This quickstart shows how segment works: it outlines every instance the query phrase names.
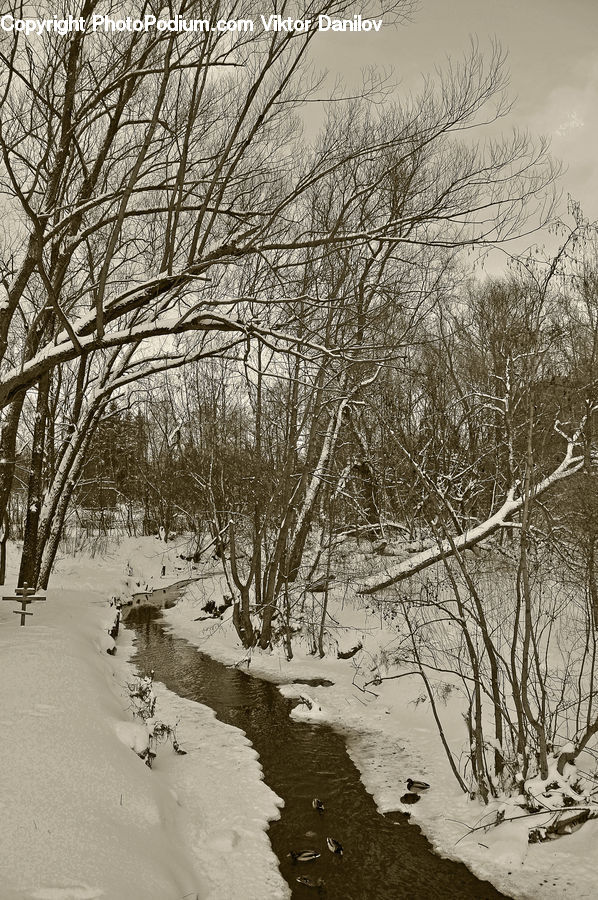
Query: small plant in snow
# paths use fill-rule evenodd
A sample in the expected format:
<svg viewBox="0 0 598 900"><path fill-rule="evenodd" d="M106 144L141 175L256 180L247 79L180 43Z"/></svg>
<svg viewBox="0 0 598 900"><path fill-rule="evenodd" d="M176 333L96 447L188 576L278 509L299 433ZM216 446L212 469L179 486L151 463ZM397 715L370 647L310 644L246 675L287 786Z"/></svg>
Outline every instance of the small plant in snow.
<svg viewBox="0 0 598 900"><path fill-rule="evenodd" d="M157 754L157 748L159 744L171 740L175 752L180 755L185 755L186 751L181 748L178 742L175 727L154 719L157 698L153 689L153 669L148 676L136 676L134 683L127 684L134 716L142 720L147 730L147 746L140 751L136 751L150 769Z"/></svg>
<svg viewBox="0 0 598 900"><path fill-rule="evenodd" d="M175 727L159 721L155 721L149 735L149 749L155 753L158 745L171 739L174 751L180 755L186 755L186 751L181 748L177 740Z"/></svg>
<svg viewBox="0 0 598 900"><path fill-rule="evenodd" d="M145 722L150 719L153 718L157 699L153 690L153 669L149 676L136 676L134 683L127 684L133 710L133 715L141 719Z"/></svg>
<svg viewBox="0 0 598 900"><path fill-rule="evenodd" d="M442 703L446 705L454 689L454 685L446 682L441 682L434 686L434 693Z"/></svg>

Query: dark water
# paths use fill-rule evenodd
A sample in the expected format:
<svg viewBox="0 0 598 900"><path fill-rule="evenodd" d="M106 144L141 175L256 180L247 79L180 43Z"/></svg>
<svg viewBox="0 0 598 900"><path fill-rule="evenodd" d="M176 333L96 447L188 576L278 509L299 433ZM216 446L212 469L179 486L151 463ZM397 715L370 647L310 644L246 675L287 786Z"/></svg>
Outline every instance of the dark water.
<svg viewBox="0 0 598 900"><path fill-rule="evenodd" d="M267 785L286 802L279 821L271 822L268 835L279 861L281 873L291 887L293 897L320 897L332 900L494 900L504 897L488 883L477 880L465 866L435 856L423 834L398 813L385 817L377 812L373 799L364 788L357 769L346 752L343 738L329 727L298 722L288 718L293 702L283 698L275 685L227 667L198 652L191 644L163 629L159 608L135 605L129 612L125 623L136 630L136 665L144 672L154 669L156 679L181 696L213 707L219 719L243 730L259 754ZM290 850L317 849L322 856L314 862L294 863L286 856ZM326 847L326 836L331 836L343 843L343 857L334 856ZM324 880L325 886L319 890L295 882L299 875ZM310 805L315 796L323 801L326 811L321 815Z"/></svg>

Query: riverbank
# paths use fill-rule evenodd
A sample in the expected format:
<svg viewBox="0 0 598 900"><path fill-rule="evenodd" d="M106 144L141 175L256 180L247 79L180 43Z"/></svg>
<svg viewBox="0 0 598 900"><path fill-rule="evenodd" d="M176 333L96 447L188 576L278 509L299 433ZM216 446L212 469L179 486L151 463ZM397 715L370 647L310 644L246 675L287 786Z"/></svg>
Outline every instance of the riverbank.
<svg viewBox="0 0 598 900"><path fill-rule="evenodd" d="M34 605L34 617L21 629L9 603L0 604L0 673L5 691L2 716L5 736L1 784L4 817L0 825L2 900L88 900L143 896L143 900L181 900L186 897L226 900L239 894L260 900L289 896L265 833L268 820L278 816L277 799L262 781L255 753L239 730L216 722L211 712L158 687L161 717L178 725L178 737L188 756L180 757L162 747L151 773L123 741L132 718L125 685L134 671L127 661L131 641L121 630L116 657L108 657L106 629L112 615L106 600L112 593L125 599L137 591L156 588L199 575L201 580L188 585L182 602L164 614L175 632L216 658L282 684L284 694L310 696L313 707L297 706L293 716L329 722L346 736L348 749L380 811L398 809L408 776L431 782L431 790L409 811L441 855L465 861L475 874L517 900L555 900L564 896L593 899L598 871L593 848L597 835L596 823L589 822L577 833L550 844L528 846L526 820L464 837L469 829L495 817L498 804L485 808L458 793L417 679L403 677L364 689L365 675L379 669L388 636L375 614L347 596L332 598L331 613L339 624L343 650L363 639L364 647L357 659L339 660L333 650L324 660L315 659L298 640L290 664L279 652L247 654L239 645L227 612L222 620L206 619L201 606L227 591L215 566L196 569L177 560L175 548L150 538L127 541L94 559L64 558L59 561L47 602ZM458 706L447 697L447 728L461 728ZM315 678L333 681L331 687L314 687L290 682Z"/></svg>
<svg viewBox="0 0 598 900"><path fill-rule="evenodd" d="M114 616L107 599L124 589L123 564L119 555L104 560L62 560L45 602L32 604L33 614L22 629L10 603L0 603L0 678L2 682L3 765L0 769L2 816L0 820L0 872L2 900L120 900L124 897L147 900L222 900L236 896L239 884L249 900L287 898L288 889L281 877L265 831L269 820L279 815L278 799L262 781L257 755L241 731L218 722L209 708L183 700L157 684L157 714L164 722L179 723L178 738L187 755L178 757L169 744L161 746L151 771L130 748L133 721L126 682L133 682L134 667L126 660L133 650L130 633L121 628L115 657L105 653L111 642L106 630ZM10 573L6 585L14 583L14 573Z"/></svg>
<svg viewBox="0 0 598 900"><path fill-rule="evenodd" d="M497 815L522 816L512 801L492 801L487 807L466 797L458 787L450 768L419 678L406 676L364 687L375 675L392 637L374 610L367 610L360 599L331 594L329 612L342 636L343 650L363 642L363 651L353 659L337 659L333 649L322 661L308 654L306 647L297 641L293 660L287 662L281 648L270 652L244 651L234 631L229 613L217 620L208 619L201 609L209 599L219 603L227 588L222 576L214 571L213 576L187 588L180 604L164 613L174 632L223 663L238 666L280 684L280 690L288 697L308 696L313 706L298 705L292 716L329 723L346 736L348 750L380 812L400 810L410 813L440 855L464 862L478 878L492 882L500 891L519 900L559 900L569 894L588 900L595 898L598 870L593 849L598 833L598 823L589 821L581 830L558 841L532 845L526 840L531 820L523 817L486 830L481 826L495 822ZM448 694L442 704L445 733L454 747L463 731L460 697ZM401 804L408 777L425 780L433 785L416 806ZM329 687L312 687L304 684L313 679L325 679L334 683Z"/></svg>
<svg viewBox="0 0 598 900"><path fill-rule="evenodd" d="M147 606L134 608L126 622L136 633L136 661L147 670L155 670L168 688L184 697L211 706L220 720L243 729L258 754L267 784L285 801L280 818L270 825L268 834L282 873L297 900L306 897L306 885L297 885L297 876L307 876L312 883L320 884L327 900L465 900L509 900L486 882L479 881L461 864L435 856L423 834L397 814L381 816L347 752L344 737L327 724L302 721L290 715L296 701L284 698L275 683L213 660L164 625L163 612ZM316 856L308 865L295 864L289 857L289 850L310 849ZM342 859L327 850L327 837L332 834L343 846ZM323 798L324 812L313 809L313 798ZM173 592L157 592L168 604ZM245 885L239 884L236 896L242 893Z"/></svg>

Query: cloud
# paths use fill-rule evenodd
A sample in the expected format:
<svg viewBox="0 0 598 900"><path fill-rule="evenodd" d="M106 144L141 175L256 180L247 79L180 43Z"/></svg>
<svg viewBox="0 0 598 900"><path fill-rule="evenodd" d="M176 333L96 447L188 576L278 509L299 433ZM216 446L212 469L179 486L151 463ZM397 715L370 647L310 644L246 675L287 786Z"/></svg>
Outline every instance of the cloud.
<svg viewBox="0 0 598 900"><path fill-rule="evenodd" d="M586 58L581 60L567 72L567 81L556 85L543 97L537 93L537 110L528 117L527 126L532 133L544 134L551 139L553 155L562 161L566 168L562 181L563 188L575 198L582 201L584 213L591 218L598 218L598 160L595 150L598 140L598 60Z"/></svg>
<svg viewBox="0 0 598 900"><path fill-rule="evenodd" d="M557 137L566 137L573 131L576 129L583 128L585 124L576 110L568 113L567 119L558 126L554 131L554 135Z"/></svg>

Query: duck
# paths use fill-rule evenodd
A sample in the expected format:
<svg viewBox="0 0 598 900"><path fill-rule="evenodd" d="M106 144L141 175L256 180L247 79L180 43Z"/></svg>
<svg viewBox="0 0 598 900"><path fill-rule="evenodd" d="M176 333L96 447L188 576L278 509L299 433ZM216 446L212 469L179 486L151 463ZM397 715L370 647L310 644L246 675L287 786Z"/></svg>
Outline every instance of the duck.
<svg viewBox="0 0 598 900"><path fill-rule="evenodd" d="M416 793L420 793L425 791L429 789L430 785L423 781L414 780L410 778L406 781L408 791Z"/></svg>
<svg viewBox="0 0 598 900"><path fill-rule="evenodd" d="M315 881L305 876L300 876L296 878L297 882L311 888L317 888L319 889L323 887L325 883L323 879L319 878Z"/></svg>
<svg viewBox="0 0 598 900"><path fill-rule="evenodd" d="M325 808L323 802L317 798L312 799L312 807L320 813L324 812Z"/></svg>
<svg viewBox="0 0 598 900"><path fill-rule="evenodd" d="M331 852L335 854L342 855L343 853L343 848L339 841L331 837L327 837L326 840L328 848Z"/></svg>
<svg viewBox="0 0 598 900"><path fill-rule="evenodd" d="M291 850L288 855L288 856L292 858L293 862L307 862L316 860L320 857L320 853L316 850L308 849L310 850L293 851Z"/></svg>
<svg viewBox="0 0 598 900"><path fill-rule="evenodd" d="M420 795L417 793L405 793L400 799L401 803L406 804L413 804L417 802L421 799Z"/></svg>

